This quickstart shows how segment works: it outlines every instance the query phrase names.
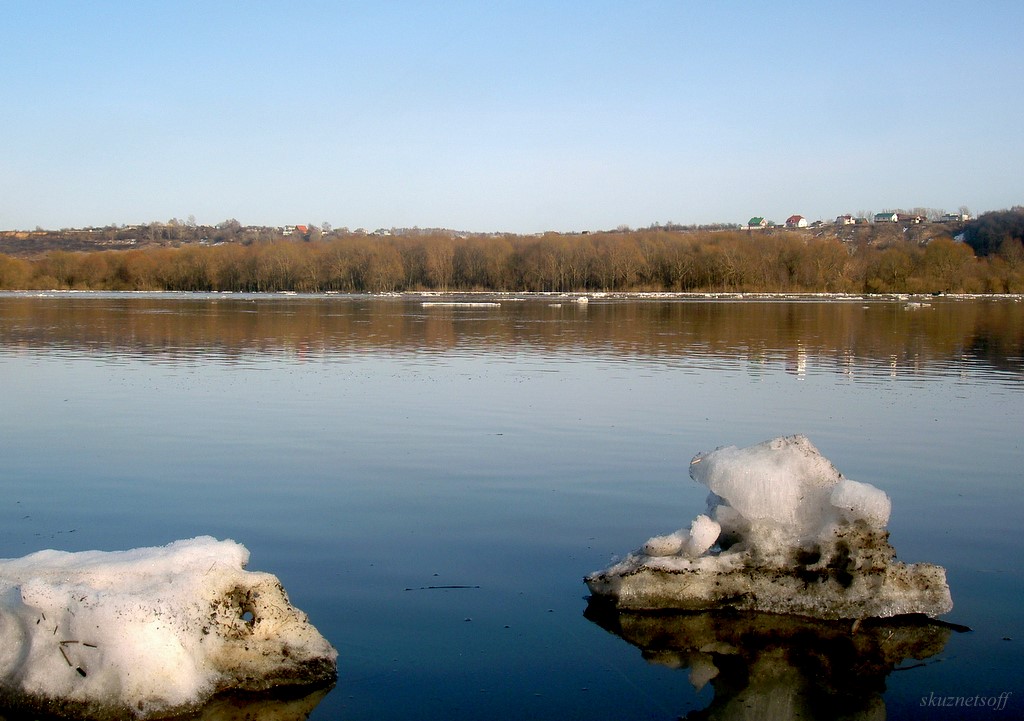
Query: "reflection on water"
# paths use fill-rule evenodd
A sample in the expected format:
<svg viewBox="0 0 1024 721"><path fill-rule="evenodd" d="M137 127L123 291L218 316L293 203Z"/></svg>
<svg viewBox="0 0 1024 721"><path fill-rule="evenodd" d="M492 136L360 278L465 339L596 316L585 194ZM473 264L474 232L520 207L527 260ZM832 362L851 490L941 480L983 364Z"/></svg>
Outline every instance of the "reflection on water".
<svg viewBox="0 0 1024 721"><path fill-rule="evenodd" d="M639 648L647 662L689 671L689 682L699 691L710 682L715 694L708 708L690 713L684 718L716 721L814 719L886 719L886 710L882 695L890 672L912 668L943 650L954 627L918 617L864 621L855 632L849 624L761 613L699 612L658 614L620 612L605 604L592 600L584 614L588 619Z"/></svg>
<svg viewBox="0 0 1024 721"><path fill-rule="evenodd" d="M257 719L261 721L305 721L332 689L331 685L313 690L308 688L285 690L271 693L249 694L224 694L213 699L197 711L174 718L178 721L251 721ZM44 714L34 711L0 707L0 721L59 721L69 716Z"/></svg>
<svg viewBox="0 0 1024 721"><path fill-rule="evenodd" d="M824 703L791 666L793 659L817 663L828 684L879 706L881 687L890 718L914 718L922 695L1014 693L1004 718L1019 710L1021 649L1021 429L1024 424L1024 303L1004 299L848 300L593 299L586 305L544 297L494 296L497 306L423 306L437 297L271 296L64 293L43 297L0 293L0 460L0 557L17 557L41 548L117 550L206 534L243 541L342 654L338 688L314 709L310 718L383 719L573 718L666 719L708 704L714 687L717 709L778 666L796 704ZM786 645L748 631L746 646L725 635L720 649L646 644L680 665L698 653L710 658L718 674L700 694L687 687L685 674L640 661L634 648L603 632L581 615L582 574L609 565L609 553L689 520L706 496L685 478L687 463L697 451L804 432L846 473L884 488L894 499L893 535L906 561L930 561L946 567L959 619L977 630L951 638L940 663L886 677L893 667L912 666L915 653L858 652L857 642L884 647L885 636L812 633L813 642ZM843 680L831 658L876 668L870 681ZM403 588L472 583L478 590L410 593Z"/></svg>
<svg viewBox="0 0 1024 721"><path fill-rule="evenodd" d="M200 710L197 714L186 717L187 721L248 721L255 718L261 721L304 721L332 689L333 685L302 695L297 694L290 696L281 694L273 695L228 695L214 699Z"/></svg>
<svg viewBox="0 0 1024 721"><path fill-rule="evenodd" d="M0 350L62 349L173 360L197 355L206 361L230 362L268 356L315 359L369 352L501 352L528 346L535 351L653 359L669 363L683 359L744 359L751 364L782 363L794 375L805 372L809 363L851 376L964 373L976 366L1011 373L1017 381L1024 370L1024 304L1017 299L935 299L926 303L871 299L737 300L600 300L586 304L550 302L550 298L499 297L491 303L438 304L418 296L383 298L356 296L262 296L199 294L61 294L44 296L0 293Z"/></svg>

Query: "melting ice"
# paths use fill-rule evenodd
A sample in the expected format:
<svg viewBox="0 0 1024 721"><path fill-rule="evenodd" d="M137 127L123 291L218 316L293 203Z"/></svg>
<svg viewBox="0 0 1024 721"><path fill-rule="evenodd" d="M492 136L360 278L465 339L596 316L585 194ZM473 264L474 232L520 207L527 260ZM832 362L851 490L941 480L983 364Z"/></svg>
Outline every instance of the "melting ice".
<svg viewBox="0 0 1024 721"><path fill-rule="evenodd" d="M337 653L299 610L292 606L276 576L244 570L250 552L237 542L202 537L158 547L115 552L92 551L75 553L45 550L14 560L0 560L0 702L61 713L98 718L166 716L196 708L222 690L262 691L279 685L316 685L335 679Z"/></svg>
<svg viewBox="0 0 1024 721"><path fill-rule="evenodd" d="M690 526L670 534L653 538L621 562L584 579L595 596L610 599L621 609L695 609L730 608L794 614L827 619L883 617L920 613L935 617L953 608L943 568L929 564L907 564L896 561L886 528L892 506L889 497L877 487L844 478L805 436L789 436L745 448L728 447L697 455L690 464L690 476L710 489L706 513L697 516Z"/></svg>

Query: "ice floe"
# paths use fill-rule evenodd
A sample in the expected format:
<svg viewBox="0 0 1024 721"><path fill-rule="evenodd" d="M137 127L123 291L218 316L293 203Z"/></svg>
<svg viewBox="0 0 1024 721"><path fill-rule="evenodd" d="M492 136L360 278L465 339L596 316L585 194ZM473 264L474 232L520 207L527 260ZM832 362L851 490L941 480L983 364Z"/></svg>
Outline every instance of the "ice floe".
<svg viewBox="0 0 1024 721"><path fill-rule="evenodd" d="M690 477L710 489L706 514L699 515L688 529L650 539L642 547L608 569L590 574L585 580L594 596L610 599L619 609L701 609L728 608L800 615L825 619L886 617L918 613L934 617L952 610L952 603L943 568L929 564L907 564L897 561L886 529L892 505L888 496L876 487L844 478L804 435L779 438L746 448L728 447L697 455L690 464Z"/></svg>
<svg viewBox="0 0 1024 721"><path fill-rule="evenodd" d="M157 547L115 552L91 551L72 553L46 549L19 559L0 560L0 701L5 707L31 708L48 713L96 719L164 717L195 710L222 690L263 691L282 686L310 686L329 683L335 678L337 652L310 623L307 616L291 604L278 579L269 573L244 571L250 552L235 541L201 537Z"/></svg>

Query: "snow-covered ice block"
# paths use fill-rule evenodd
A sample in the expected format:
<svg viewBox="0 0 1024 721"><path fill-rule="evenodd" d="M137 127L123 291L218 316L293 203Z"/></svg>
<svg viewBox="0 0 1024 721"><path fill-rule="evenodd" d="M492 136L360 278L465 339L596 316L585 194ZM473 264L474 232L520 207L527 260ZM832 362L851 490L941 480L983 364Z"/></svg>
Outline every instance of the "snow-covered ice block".
<svg viewBox="0 0 1024 721"><path fill-rule="evenodd" d="M722 607L802 615L824 619L886 617L920 612L933 617L950 611L952 603L943 568L929 564L907 564L896 561L886 528L891 510L890 498L877 487L844 478L805 436L789 436L744 448L728 447L697 455L690 464L690 477L710 489L706 514L698 516L690 528L653 538L621 562L585 577L592 594L611 599L621 609L709 609Z"/></svg>
<svg viewBox="0 0 1024 721"><path fill-rule="evenodd" d="M115 552L92 551L71 553L47 549L18 559L0 560L0 702L34 709L96 719L167 716L196 709L215 694L225 690L262 691L279 686L321 685L335 679L337 652L310 623L307 616L291 604L278 579L271 574L245 571L249 550L234 541L202 537L158 547Z"/></svg>

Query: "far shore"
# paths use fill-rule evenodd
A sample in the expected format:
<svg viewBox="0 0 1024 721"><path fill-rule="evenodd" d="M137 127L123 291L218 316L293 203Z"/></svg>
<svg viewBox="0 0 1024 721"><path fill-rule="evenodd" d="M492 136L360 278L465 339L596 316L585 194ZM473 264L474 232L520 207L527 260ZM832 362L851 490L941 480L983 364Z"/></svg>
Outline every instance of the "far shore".
<svg viewBox="0 0 1024 721"><path fill-rule="evenodd" d="M468 298L478 301L488 299L510 302L533 300L558 300L568 302L582 302L624 300L673 300L716 301L727 300L750 301L856 301L889 302L912 301L925 303L938 300L1006 300L1024 303L1024 293L876 293L790 292L723 292L614 291L604 292L503 291L480 290L476 291L441 291L433 290L372 293L271 291L212 291L37 289L33 290L0 290L0 297L44 297L77 296L112 297L136 296L192 298L213 298L232 297L268 299L366 298L373 299L405 299L409 300L442 298L448 300Z"/></svg>

